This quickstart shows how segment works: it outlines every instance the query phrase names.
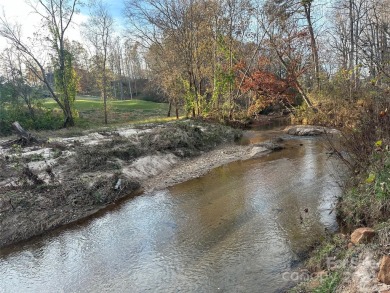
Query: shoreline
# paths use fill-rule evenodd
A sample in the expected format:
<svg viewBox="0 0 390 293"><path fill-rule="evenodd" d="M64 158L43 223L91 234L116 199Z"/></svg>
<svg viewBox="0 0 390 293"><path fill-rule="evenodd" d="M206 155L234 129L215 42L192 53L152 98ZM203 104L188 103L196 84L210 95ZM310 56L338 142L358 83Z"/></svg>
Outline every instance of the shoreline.
<svg viewBox="0 0 390 293"><path fill-rule="evenodd" d="M2 224L0 228L0 248L4 248L55 229L86 218L125 198L131 198L139 194L169 187L204 175L213 169L234 161L251 159L263 156L284 147L272 140L287 132L282 126L277 131L265 132L264 138L246 145L233 143L243 132L217 124L193 122L191 120L177 123L157 124L144 125L140 127L125 127L105 132L94 132L75 137L59 137L49 138L45 144L22 148L13 146L9 148L0 148L0 220Z"/></svg>
<svg viewBox="0 0 390 293"><path fill-rule="evenodd" d="M253 146L240 145L235 143L226 143L213 150L209 151L197 156L176 161L169 170L147 178L140 182L140 187L136 190L117 198L113 201L102 205L97 205L90 209L85 210L80 214L76 215L72 220L56 225L39 233L26 238L15 241L0 247L3 253L12 250L12 245L22 245L32 240L37 237L40 237L57 229L64 229L79 222L81 223L93 218L106 210L116 206L124 201L130 200L145 193L149 193L167 188L202 176L214 169L232 162L265 156L273 151L261 148L259 153L251 153Z"/></svg>
<svg viewBox="0 0 390 293"><path fill-rule="evenodd" d="M48 177L40 161L33 160L28 163L36 176L46 181L44 186L33 187L24 186L17 189L17 186L4 187L10 180L3 180L0 172L0 219L3 227L0 227L0 246L1 254L11 252L13 244L22 245L35 238L55 230L66 229L76 223L88 221L121 203L142 194L164 189L204 175L214 169L232 162L262 157L284 146L292 147L286 143L277 144L277 138L285 134L295 136L313 136L325 134L335 134L339 132L322 127L302 126L289 126L270 133L265 132L261 140L247 145L233 143L233 135L228 139L199 150L180 148L176 148L163 151L148 152L126 163L121 159L122 174L118 175L114 170L100 170L79 173L84 181L89 181L88 187L77 185L78 181L64 177L57 173L57 177L70 186L69 193L65 192L58 197L52 198L57 189L47 181ZM337 292L363 292L367 289L376 291L389 290L390 286L377 281L375 277L379 268L380 249L377 252L377 240L371 245L351 245L350 235L337 232L329 238L323 239L318 247L314 249L300 271L303 277L307 275L306 270L311 273L311 278L293 288L291 292L310 292L334 282L338 285ZM52 139L54 144L66 144L66 149L59 159L64 158L70 162L80 146L98 149L101 144L110 143L114 149L117 143L123 143L122 138L138 140L141 135L152 133L153 143L161 136L160 128L156 133L150 128L137 129L126 127L108 134L92 133L78 137ZM18 155L21 159L25 153L34 158L42 156L46 165L54 160L50 154L54 152L47 146L25 148ZM84 196L106 191L110 194L101 202L89 202L90 198ZM388 235L388 230L373 226L380 238ZM198 125L185 130L187 134L196 128L195 133L207 131ZM0 146L0 159L8 154ZM74 200L87 200L79 205ZM118 191L113 190L117 184L121 185ZM15 203L9 195L20 201ZM72 197L75 189L78 197ZM55 200L59 201L58 205L52 205ZM0 161L1 168L7 165ZM1 191L6 191L7 199ZM62 166L53 163L53 167ZM71 201L67 201L69 194ZM332 266L328 265L329 260Z"/></svg>
<svg viewBox="0 0 390 293"><path fill-rule="evenodd" d="M238 132L230 128L213 125L186 125L178 127L174 125L152 128L148 127L143 129L123 128L115 132L102 134L94 133L84 136L58 139L52 137L49 144L18 149L0 149L0 162L1 166L0 183L0 248L5 248L55 229L90 217L99 211L125 198L131 198L142 193L165 188L203 175L215 168L234 161L252 158L264 155L272 151L269 145L238 145L233 142ZM146 146L146 151L133 159L126 160L129 151L142 149L145 138L147 142L159 147L155 152ZM187 147L180 147L191 134L204 143L195 149L190 143ZM178 131L178 147L171 149L172 131ZM116 155L101 162L94 162L108 152ZM91 169L81 168L80 164L84 165ZM169 143L164 139L168 133ZM104 169L112 164L112 169ZM160 149L161 144L166 150ZM111 147L108 151L105 145ZM88 159L87 163L82 161Z"/></svg>
<svg viewBox="0 0 390 293"><path fill-rule="evenodd" d="M273 151L265 148L253 146L248 146L233 144L226 144L208 152L204 153L197 157L184 159L176 164L168 171L146 179L141 185L146 193L167 188L202 176L214 169L232 162L260 157L268 154Z"/></svg>
<svg viewBox="0 0 390 293"><path fill-rule="evenodd" d="M0 162L3 171L0 175L0 221L4 224L0 228L0 248L4 248L52 230L87 218L120 200L172 186L204 175L213 169L232 162L264 156L283 147L272 139L286 133L286 129L280 129L264 136L264 139L245 145L234 143L237 133L229 127L209 124L193 124L189 120L184 126L175 124L162 126L158 125L150 125L137 129L128 127L105 133L92 133L82 136L66 138L50 138L50 144L19 149L8 149L0 148ZM184 148L179 146L186 144L192 134L196 140L204 140L204 144L194 149L191 144ZM143 154L127 161L129 152ZM102 162L95 160L107 154L113 155ZM139 152L146 140L147 148L143 153ZM151 150L151 144L159 146L155 151ZM15 167L24 164L24 170ZM25 175L26 170L30 171L29 177ZM172 142L178 140L172 149ZM104 169L110 165L113 169ZM178 137L172 136L175 131Z"/></svg>

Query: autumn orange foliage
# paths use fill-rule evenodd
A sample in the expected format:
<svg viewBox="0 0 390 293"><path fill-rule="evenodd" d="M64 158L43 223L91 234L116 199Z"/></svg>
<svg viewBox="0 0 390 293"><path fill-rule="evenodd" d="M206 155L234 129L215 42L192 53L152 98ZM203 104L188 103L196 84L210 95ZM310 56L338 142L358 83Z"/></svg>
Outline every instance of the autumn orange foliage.
<svg viewBox="0 0 390 293"><path fill-rule="evenodd" d="M246 73L241 69L246 67L246 65L243 61L237 64L236 68L240 73L238 77L241 82L240 91L244 94L251 96L252 100L252 104L247 111L251 115L256 114L263 110L270 105L281 103L290 105L294 103L297 91L293 84L293 80L289 78L281 78L266 68L269 67L269 60L262 56L258 61L257 67L251 71Z"/></svg>

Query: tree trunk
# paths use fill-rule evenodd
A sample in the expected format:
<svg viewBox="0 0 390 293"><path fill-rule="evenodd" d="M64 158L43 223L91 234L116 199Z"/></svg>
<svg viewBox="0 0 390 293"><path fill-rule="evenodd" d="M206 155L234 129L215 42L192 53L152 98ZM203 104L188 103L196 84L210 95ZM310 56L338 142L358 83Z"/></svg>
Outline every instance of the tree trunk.
<svg viewBox="0 0 390 293"><path fill-rule="evenodd" d="M308 97L304 91L302 87L299 83L300 82L296 82L296 87L298 90L298 91L301 95L308 106L308 107L312 109L315 113L319 111L317 109L313 107L313 105Z"/></svg>
<svg viewBox="0 0 390 293"><path fill-rule="evenodd" d="M130 98L132 101L133 97L133 93L131 84L131 80L129 76L128 83L130 95Z"/></svg>
<svg viewBox="0 0 390 293"><path fill-rule="evenodd" d="M63 109L64 117L64 122L63 127L65 128L69 127L73 127L75 125L70 104L68 100L65 100L64 103L64 111Z"/></svg>
<svg viewBox="0 0 390 293"><path fill-rule="evenodd" d="M114 80L112 83L114 91L114 97L116 101L117 98L117 94L116 83Z"/></svg>
<svg viewBox="0 0 390 293"><path fill-rule="evenodd" d="M316 41L313 27L311 17L311 2L306 3L308 4L302 4L304 5L306 20L307 20L308 28L310 36L311 47L313 63L314 67L315 75L317 90L321 89L320 88L320 70L319 61L318 50Z"/></svg>
<svg viewBox="0 0 390 293"><path fill-rule="evenodd" d="M103 69L102 92L104 107L104 123L107 124L108 124L107 111L107 83L106 70L104 65L103 64Z"/></svg>
<svg viewBox="0 0 390 293"><path fill-rule="evenodd" d="M25 139L26 141L30 141L32 139L32 135L25 130L24 129L19 123L19 122L15 121L17 122L12 123L12 127L19 137Z"/></svg>
<svg viewBox="0 0 390 293"><path fill-rule="evenodd" d="M120 79L120 95L122 101L124 98L124 93L122 79Z"/></svg>
<svg viewBox="0 0 390 293"><path fill-rule="evenodd" d="M169 106L168 110L167 117L171 117L171 113L172 103L173 102L169 101Z"/></svg>
<svg viewBox="0 0 390 293"><path fill-rule="evenodd" d="M34 143L38 143L39 141L29 133L25 130L23 128L17 121L13 123L12 122L12 127L19 137L19 138L20 139L7 141L1 144L1 146L6 147L10 147L13 145L18 144L16 145L26 146L30 145Z"/></svg>
<svg viewBox="0 0 390 293"><path fill-rule="evenodd" d="M34 109L31 103L31 101L28 95L25 99L25 101L27 105L30 115L34 122L36 120L35 113Z"/></svg>
<svg viewBox="0 0 390 293"><path fill-rule="evenodd" d="M107 124L108 124L107 111L107 98L106 91L104 88L103 93L104 109L104 123Z"/></svg>
<svg viewBox="0 0 390 293"><path fill-rule="evenodd" d="M352 72L350 80L350 98L352 98L352 93L355 76L354 78L354 50L355 46L354 33L354 21L353 8L354 0L349 0L349 10L350 30L350 43L349 62L349 69Z"/></svg>

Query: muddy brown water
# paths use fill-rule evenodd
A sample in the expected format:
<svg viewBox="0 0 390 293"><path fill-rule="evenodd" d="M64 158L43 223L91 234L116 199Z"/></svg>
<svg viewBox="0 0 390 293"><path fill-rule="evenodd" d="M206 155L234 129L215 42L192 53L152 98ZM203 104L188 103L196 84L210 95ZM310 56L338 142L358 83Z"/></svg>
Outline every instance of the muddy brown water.
<svg viewBox="0 0 390 293"><path fill-rule="evenodd" d="M281 292L299 278L296 265L305 251L327 232L337 230L335 215L331 211L340 190L335 174L336 163L327 157L326 148L320 138L295 139L286 137L287 149L256 159L235 162L213 170L205 176L162 190L131 199L88 220L53 232L0 252L0 292L266 292ZM246 134L243 142L254 143L279 134L275 131L257 132L253 131Z"/></svg>

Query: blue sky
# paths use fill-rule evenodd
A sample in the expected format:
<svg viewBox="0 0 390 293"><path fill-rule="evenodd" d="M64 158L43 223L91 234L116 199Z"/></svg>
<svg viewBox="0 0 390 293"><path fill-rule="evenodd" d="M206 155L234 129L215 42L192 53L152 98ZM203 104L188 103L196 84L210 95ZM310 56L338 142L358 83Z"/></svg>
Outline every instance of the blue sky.
<svg viewBox="0 0 390 293"><path fill-rule="evenodd" d="M0 14L4 12L8 20L12 22L19 22L22 26L22 32L25 37L31 36L39 26L40 22L40 18L31 12L31 7L27 4L25 0L0 0ZM114 19L119 30L124 23L124 0L105 0L104 2L106 3ZM82 37L79 28L80 24L87 21L88 15L88 8L84 7L81 7L80 12L82 12L74 17L74 24L68 33L68 37L73 40L82 41ZM3 50L7 45L6 40L0 37L0 50Z"/></svg>
<svg viewBox="0 0 390 293"><path fill-rule="evenodd" d="M125 7L124 2L123 0L105 0L104 2L110 10L111 14L116 21L120 21L123 20L124 8ZM88 8L86 7L82 7L81 9L81 13L84 14L88 14Z"/></svg>

